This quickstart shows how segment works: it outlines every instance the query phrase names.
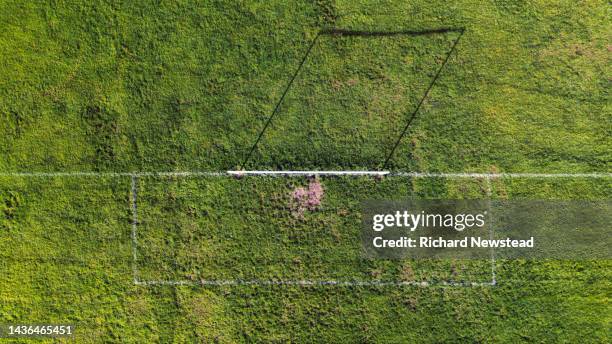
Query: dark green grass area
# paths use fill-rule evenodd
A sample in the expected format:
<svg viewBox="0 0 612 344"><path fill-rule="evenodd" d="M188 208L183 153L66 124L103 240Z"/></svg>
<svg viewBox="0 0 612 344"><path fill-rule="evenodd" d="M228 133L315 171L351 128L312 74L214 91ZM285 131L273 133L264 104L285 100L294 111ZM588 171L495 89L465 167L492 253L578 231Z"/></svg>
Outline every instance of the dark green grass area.
<svg viewBox="0 0 612 344"><path fill-rule="evenodd" d="M462 37L387 167L394 171L455 172L611 172L611 153L609 4L604 1L335 1L78 2L0 2L0 172L137 171L220 171L228 169L378 169L383 162L458 34L380 37L320 36L246 166L241 166L318 32L332 28L376 32L446 28L466 28ZM359 257L360 202L367 199L487 199L488 181L480 179L409 178L320 178L325 194L319 208L296 215L290 192L309 183L308 178L138 177L136 257L133 261L131 186L130 177L70 177L38 178L1 176L0 181L0 323L76 323L78 343L117 342L323 342L396 343L400 342L599 343L610 341L610 260L497 260L495 266L497 285L476 287L414 286L135 286L134 276L140 281L265 280L459 281L484 282L491 280L490 261L367 260ZM491 198L606 200L612 195L611 178L491 179Z"/></svg>

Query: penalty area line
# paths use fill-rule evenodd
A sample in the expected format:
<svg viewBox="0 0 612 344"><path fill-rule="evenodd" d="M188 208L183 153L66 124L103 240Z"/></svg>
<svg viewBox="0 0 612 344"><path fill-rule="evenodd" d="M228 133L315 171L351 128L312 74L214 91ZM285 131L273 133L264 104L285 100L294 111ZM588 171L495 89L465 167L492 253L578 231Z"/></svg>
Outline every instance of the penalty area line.
<svg viewBox="0 0 612 344"><path fill-rule="evenodd" d="M427 178L488 178L492 179L501 178L612 178L612 173L599 172L585 173L485 173L453 172L449 173L441 172L403 172L381 171L355 170L336 171L332 170L268 170L234 171L187 171L137 172L0 172L0 177L21 177L44 178L67 177L168 177L223 177L232 176L236 177L247 176L269 176L273 177L306 176L375 176L398 177Z"/></svg>
<svg viewBox="0 0 612 344"><path fill-rule="evenodd" d="M138 254L137 245L138 247L137 238L138 215L137 208L137 198L138 182L137 177L133 176L131 178L131 188L130 197L132 216L131 232L132 260L132 268L134 284L138 282L137 256Z"/></svg>
<svg viewBox="0 0 612 344"><path fill-rule="evenodd" d="M376 176L399 177L426 178L482 178L486 179L507 178L612 178L612 173L601 173L597 172L589 173L470 173L456 172L458 173L430 172L403 172L381 171L356 170L334 171L304 170L281 170L277 171L263 170L257 170L231 171L231 170L226 173L233 176Z"/></svg>
<svg viewBox="0 0 612 344"><path fill-rule="evenodd" d="M323 280L203 280L199 281L179 280L152 280L148 281L135 281L134 284L140 286L247 286L251 285L258 286L337 286L354 287L358 286L371 287L398 287L402 286L433 287L437 286L444 287L481 287L494 286L497 284L491 281L483 282L464 282L442 281L431 282L425 281L349 281Z"/></svg>

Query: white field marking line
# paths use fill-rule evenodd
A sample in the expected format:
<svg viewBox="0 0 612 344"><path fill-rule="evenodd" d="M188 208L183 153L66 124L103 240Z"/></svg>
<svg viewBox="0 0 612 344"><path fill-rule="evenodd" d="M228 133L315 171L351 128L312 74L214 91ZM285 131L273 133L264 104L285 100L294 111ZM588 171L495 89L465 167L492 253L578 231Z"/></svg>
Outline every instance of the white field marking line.
<svg viewBox="0 0 612 344"><path fill-rule="evenodd" d="M132 229L131 233L132 245L132 253L133 259L132 263L133 277L134 283L138 283L137 275L137 240L136 236L138 219L137 212L137 180L135 176L131 176L131 196L132 222Z"/></svg>
<svg viewBox="0 0 612 344"><path fill-rule="evenodd" d="M199 281L179 280L153 280L149 281L136 281L135 284L141 286L235 286L260 285L266 285L271 286L275 285L302 286L343 286L350 287L359 286L372 287L376 286L385 287L411 286L424 287L444 286L453 287L477 287L482 286L484 287L496 285L492 282L454 282L442 281L438 282L416 281L350 281L324 280L203 280Z"/></svg>
<svg viewBox="0 0 612 344"><path fill-rule="evenodd" d="M403 176L419 178L487 178L491 179L500 178L612 178L612 173L601 173L597 172L591 173L432 173L410 172L397 172L391 174L394 176Z"/></svg>
<svg viewBox="0 0 612 344"><path fill-rule="evenodd" d="M174 172L170 171L168 172L0 172L0 177L195 177L202 176L204 177L209 176L213 177L220 176L229 176L229 174L225 172L187 171L176 171Z"/></svg>
<svg viewBox="0 0 612 344"><path fill-rule="evenodd" d="M304 171L220 171L216 172L200 171L132 172L0 172L0 177L200 177L249 176L377 176L400 177L429 178L489 178L493 179L498 178L612 178L612 173L599 172L587 173L454 173L402 172L380 171L328 171L306 170Z"/></svg>
<svg viewBox="0 0 612 344"><path fill-rule="evenodd" d="M485 178L487 200L487 210L489 221L489 239L492 240L494 239L494 235L493 218L491 212L491 206L492 190L490 178ZM490 284L494 286L497 284L496 274L496 270L495 253L494 247L491 247L491 275L492 279Z"/></svg>

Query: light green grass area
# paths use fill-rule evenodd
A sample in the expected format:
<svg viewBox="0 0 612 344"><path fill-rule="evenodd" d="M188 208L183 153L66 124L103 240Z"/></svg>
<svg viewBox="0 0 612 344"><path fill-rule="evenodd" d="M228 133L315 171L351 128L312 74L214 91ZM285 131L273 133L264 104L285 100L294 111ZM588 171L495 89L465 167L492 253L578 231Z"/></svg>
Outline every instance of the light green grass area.
<svg viewBox="0 0 612 344"><path fill-rule="evenodd" d="M306 177L142 177L135 179L137 192L136 257L134 261L132 188L130 176L32 177L6 176L6 172L40 172L221 171L240 168L338 170L379 169L457 37L458 31L424 36L352 37L337 35L320 36L307 57L308 48L321 30L333 28L376 32L465 27L465 31L387 167L395 171L452 172L526 172L563 173L612 171L612 120L609 95L611 58L609 4L604 1L342 1L134 2L0 2L0 203L0 323L76 323L78 342L358 342L362 343L435 342L606 342L610 332L611 261L523 260L495 261L497 286L395 286L197 285L204 280L362 280L486 282L492 280L490 261L367 260L360 256L361 202L370 199L488 199L489 183L479 178L320 177L324 193L321 206L297 215L290 193L310 182ZM489 181L493 199L551 199L608 200L612 194L612 178L500 178ZM241 166L305 55L304 63L245 167ZM193 285L135 285L134 280L190 281Z"/></svg>

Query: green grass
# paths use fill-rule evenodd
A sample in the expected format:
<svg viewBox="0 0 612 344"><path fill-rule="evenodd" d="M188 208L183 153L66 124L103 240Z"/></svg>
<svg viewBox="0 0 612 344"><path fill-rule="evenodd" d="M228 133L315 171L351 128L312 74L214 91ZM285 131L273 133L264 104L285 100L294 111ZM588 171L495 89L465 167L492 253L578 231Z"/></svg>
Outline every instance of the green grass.
<svg viewBox="0 0 612 344"><path fill-rule="evenodd" d="M490 261L396 261L364 259L361 250L362 214L362 201L370 199L405 199L409 194L409 181L405 178L392 178L377 182L371 178L326 178L321 181L325 191L325 202L315 211L307 211L300 216L292 208L291 190L307 181L303 178L254 178L241 179L223 178L177 180L157 179L141 181L139 191L138 262L139 280L185 281L197 283L203 280L255 280L369 282L432 282L449 281L478 283L492 281ZM471 192L477 195L481 192L479 184L473 184ZM471 186L462 184L467 190Z"/></svg>
<svg viewBox="0 0 612 344"><path fill-rule="evenodd" d="M605 1L541 1L416 1L213 2L139 3L57 1L24 3L0 1L0 172L135 171L221 171L240 167L318 31L327 27L380 32L448 27L467 29L389 164L391 170L435 172L611 172L612 162L609 90L610 60L609 7ZM482 281L490 278L490 265L483 261L365 261L359 257L360 202L367 199L435 198L487 198L484 179L321 178L325 193L320 209L295 218L291 210L290 191L309 182L305 178L149 177L138 179L138 252L134 266L131 242L130 177L23 178L2 176L0 188L0 322L64 322L77 324L77 342L605 342L609 336L610 261L513 260L496 262L497 287L457 287L142 286L133 285L134 267L140 280L263 279L443 280ZM246 167L252 169L378 169L384 160L458 33L428 36L358 37L320 36ZM505 179L491 180L494 199L610 199L612 186L611 178Z"/></svg>

